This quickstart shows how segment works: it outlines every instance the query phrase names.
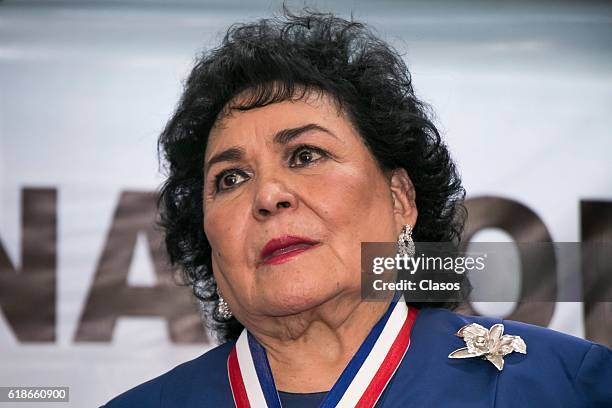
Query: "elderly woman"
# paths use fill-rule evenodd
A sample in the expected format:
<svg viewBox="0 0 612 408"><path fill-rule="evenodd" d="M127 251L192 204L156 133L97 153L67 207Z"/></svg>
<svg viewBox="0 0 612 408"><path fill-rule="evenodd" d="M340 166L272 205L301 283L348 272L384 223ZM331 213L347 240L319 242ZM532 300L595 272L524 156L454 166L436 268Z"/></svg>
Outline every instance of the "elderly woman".
<svg viewBox="0 0 612 408"><path fill-rule="evenodd" d="M521 323L489 318L461 316L449 310L451 304L420 304L401 302L399 293L385 301L364 301L361 292L361 242L399 242L401 252L410 253L413 241L457 243L464 219L463 192L457 171L424 106L414 95L409 72L399 55L361 24L319 13L285 14L281 17L231 27L219 48L202 55L189 77L182 100L158 141L170 172L159 199L170 259L183 268L185 278L205 308L208 321L219 337L221 345L159 377L134 388L109 402L106 407L331 407L546 406L588 407L612 404L612 359L610 350L587 341Z"/></svg>

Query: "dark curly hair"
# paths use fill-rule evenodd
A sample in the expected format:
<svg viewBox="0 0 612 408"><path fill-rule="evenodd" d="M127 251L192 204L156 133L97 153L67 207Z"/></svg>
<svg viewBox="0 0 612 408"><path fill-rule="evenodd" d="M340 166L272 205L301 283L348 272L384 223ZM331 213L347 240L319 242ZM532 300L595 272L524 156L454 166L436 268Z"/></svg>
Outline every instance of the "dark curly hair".
<svg viewBox="0 0 612 408"><path fill-rule="evenodd" d="M362 23L306 9L296 15L284 8L281 16L230 26L220 46L200 56L186 82L184 92L174 114L159 137L158 146L161 162L167 176L159 195L160 224L165 232L165 241L171 264L182 268L184 283L191 286L202 307L206 324L215 331L219 341L223 342L237 338L243 327L235 318L225 323L213 312L218 299L211 263L211 247L203 229L203 160L210 130L231 100L233 109L247 110L290 99L305 97L306 91L322 92L332 97L348 116L382 170L405 168L414 186L419 217L413 232L414 240L424 242L459 242L465 218L465 209L462 204L465 193L455 166L432 120L429 108L415 96L409 71L398 53L375 35ZM250 96L236 107L233 99L247 89ZM418 307L436 306L451 307L455 304L428 303L414 305Z"/></svg>

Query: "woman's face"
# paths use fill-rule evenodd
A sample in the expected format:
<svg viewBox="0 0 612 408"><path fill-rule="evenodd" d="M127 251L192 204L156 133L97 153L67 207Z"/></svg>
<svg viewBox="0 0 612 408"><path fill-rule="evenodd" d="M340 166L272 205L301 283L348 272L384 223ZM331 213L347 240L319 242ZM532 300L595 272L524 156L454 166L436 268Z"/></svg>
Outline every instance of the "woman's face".
<svg viewBox="0 0 612 408"><path fill-rule="evenodd" d="M259 317L291 315L312 309L338 296L349 295L360 296L360 243L371 241L395 242L402 225L416 222L416 212L409 179L405 172L383 173L350 122L328 96L312 94L298 101L286 101L246 111L234 110L220 118L211 132L205 156L204 229L211 246L213 271L221 291L236 317L243 322Z"/></svg>

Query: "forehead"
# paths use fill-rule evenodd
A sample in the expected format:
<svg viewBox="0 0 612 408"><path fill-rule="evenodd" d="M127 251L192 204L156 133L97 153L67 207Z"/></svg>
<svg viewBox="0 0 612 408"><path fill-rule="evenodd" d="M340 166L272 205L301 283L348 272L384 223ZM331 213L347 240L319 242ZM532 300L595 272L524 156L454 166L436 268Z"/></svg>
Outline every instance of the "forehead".
<svg viewBox="0 0 612 408"><path fill-rule="evenodd" d="M219 115L209 135L207 146L207 157L213 151L223 147L240 144L247 141L256 139L262 141L273 136L277 131L310 123L315 123L341 131L353 131L352 125L338 103L330 96L322 92L306 92L303 97L291 99L248 110L241 110L234 108L249 99L250 95L242 94L230 101Z"/></svg>

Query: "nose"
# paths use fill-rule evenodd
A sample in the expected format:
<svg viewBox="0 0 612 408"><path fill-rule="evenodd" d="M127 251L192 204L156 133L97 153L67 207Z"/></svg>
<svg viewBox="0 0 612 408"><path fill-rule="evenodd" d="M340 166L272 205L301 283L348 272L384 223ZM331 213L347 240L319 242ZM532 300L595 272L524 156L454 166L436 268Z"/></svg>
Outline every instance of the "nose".
<svg viewBox="0 0 612 408"><path fill-rule="evenodd" d="M257 184L257 190L254 199L253 211L255 218L262 221L282 211L288 211L297 208L297 199L294 193L290 190L286 184L276 179L270 179L266 180L260 180Z"/></svg>

